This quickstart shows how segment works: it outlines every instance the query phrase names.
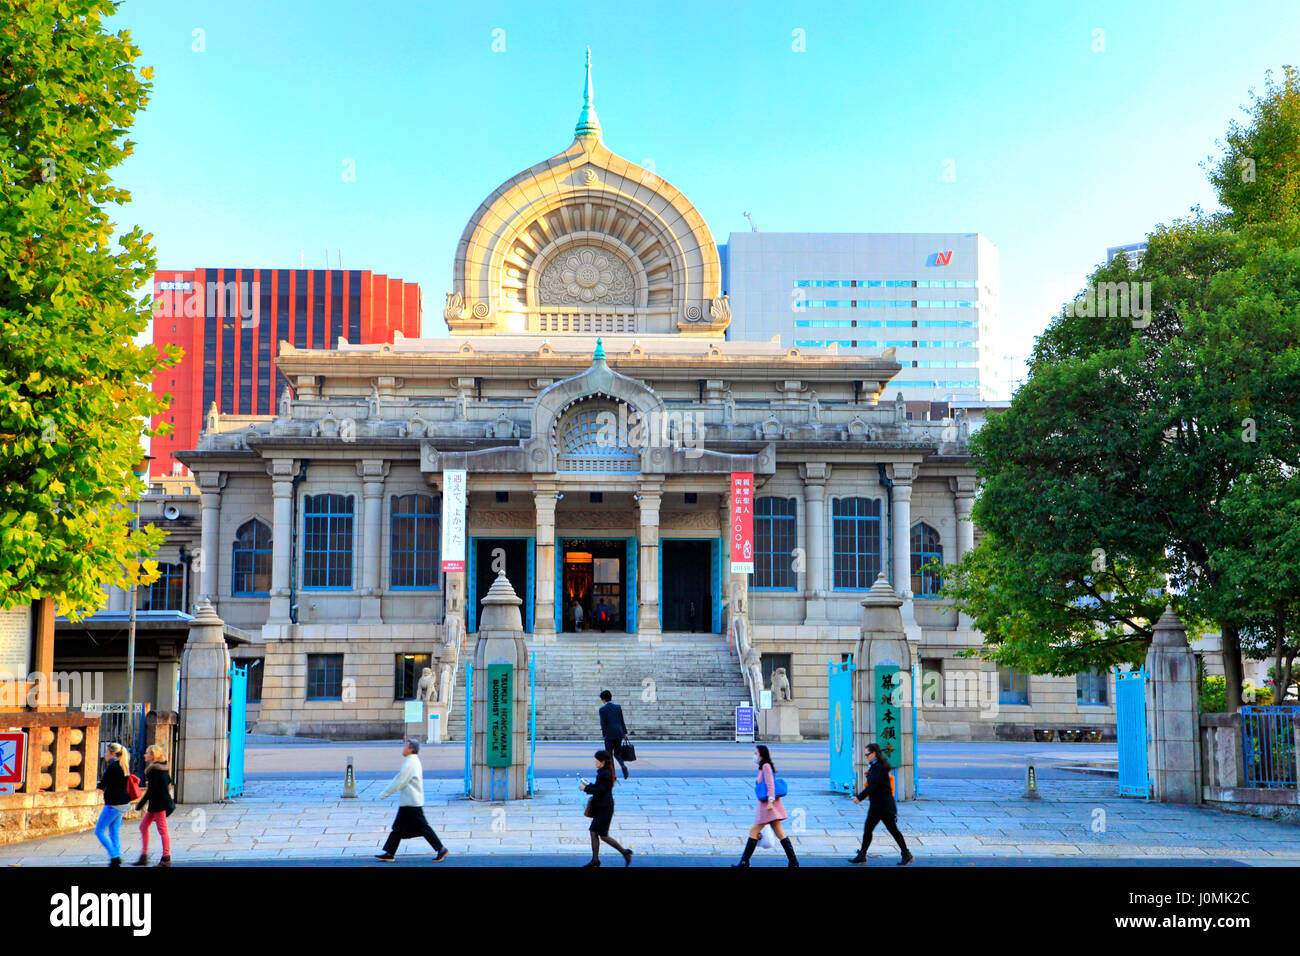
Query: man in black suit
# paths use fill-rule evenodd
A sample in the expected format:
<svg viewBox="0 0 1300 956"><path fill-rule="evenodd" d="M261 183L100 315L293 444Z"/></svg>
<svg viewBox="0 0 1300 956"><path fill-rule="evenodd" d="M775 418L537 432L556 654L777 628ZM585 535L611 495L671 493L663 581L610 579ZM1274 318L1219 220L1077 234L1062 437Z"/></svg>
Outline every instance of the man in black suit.
<svg viewBox="0 0 1300 956"><path fill-rule="evenodd" d="M625 780L630 775L620 752L620 746L624 737L628 734L621 707L613 702L610 690L603 690L599 698L604 702L598 711L604 748L607 752L614 756L622 770Z"/></svg>

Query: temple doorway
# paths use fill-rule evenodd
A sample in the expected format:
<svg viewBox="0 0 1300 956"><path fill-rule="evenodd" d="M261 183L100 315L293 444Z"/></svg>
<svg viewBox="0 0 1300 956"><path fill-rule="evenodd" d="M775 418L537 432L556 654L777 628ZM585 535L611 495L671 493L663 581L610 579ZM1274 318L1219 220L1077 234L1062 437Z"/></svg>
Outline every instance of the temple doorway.
<svg viewBox="0 0 1300 956"><path fill-rule="evenodd" d="M665 539L660 541L661 555L661 607L662 629L666 632L697 632L708 633L713 631L713 550L716 543L710 540Z"/></svg>
<svg viewBox="0 0 1300 956"><path fill-rule="evenodd" d="M563 631L589 633L629 631L627 618L630 602L627 575L627 543L621 539L564 539L560 544L561 556L563 606L561 615ZM582 609L580 619L574 613L575 603Z"/></svg>

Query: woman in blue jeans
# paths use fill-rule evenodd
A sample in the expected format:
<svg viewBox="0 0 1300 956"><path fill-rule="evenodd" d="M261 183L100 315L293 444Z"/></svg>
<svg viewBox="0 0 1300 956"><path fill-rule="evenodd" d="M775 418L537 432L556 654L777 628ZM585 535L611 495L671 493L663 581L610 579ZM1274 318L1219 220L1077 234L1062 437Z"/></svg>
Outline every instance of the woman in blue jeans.
<svg viewBox="0 0 1300 956"><path fill-rule="evenodd" d="M121 744L109 743L104 771L96 787L103 791L105 804L96 823L95 834L109 855L109 867L121 867L121 845L120 832L123 815L129 808L131 800L128 793L127 780L129 769L129 754Z"/></svg>

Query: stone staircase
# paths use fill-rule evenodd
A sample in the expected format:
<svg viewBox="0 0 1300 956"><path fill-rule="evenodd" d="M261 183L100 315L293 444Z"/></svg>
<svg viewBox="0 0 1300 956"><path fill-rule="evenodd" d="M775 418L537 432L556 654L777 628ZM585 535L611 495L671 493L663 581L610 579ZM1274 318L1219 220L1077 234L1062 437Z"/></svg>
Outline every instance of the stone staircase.
<svg viewBox="0 0 1300 956"><path fill-rule="evenodd" d="M555 643L533 642L529 648L536 653L536 687L538 739L596 741L599 737L599 692L607 688L624 710L625 719L635 739L728 739L734 736L734 708L749 696L737 662L719 634L664 634L660 644L640 643L634 634L558 634Z"/></svg>

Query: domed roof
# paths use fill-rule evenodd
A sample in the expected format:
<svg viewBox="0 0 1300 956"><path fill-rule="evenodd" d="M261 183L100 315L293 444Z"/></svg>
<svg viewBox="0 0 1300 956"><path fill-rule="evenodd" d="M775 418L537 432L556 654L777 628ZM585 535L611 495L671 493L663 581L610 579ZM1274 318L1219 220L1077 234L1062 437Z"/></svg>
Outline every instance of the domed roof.
<svg viewBox="0 0 1300 956"><path fill-rule="evenodd" d="M498 187L472 216L460 239L444 316L452 333L596 334L609 333L672 333L719 335L729 323L730 313L721 291L721 266L716 244L703 218L684 195L660 176L613 153L605 145L595 108L588 50L583 102L573 142L566 150L523 171Z"/></svg>

